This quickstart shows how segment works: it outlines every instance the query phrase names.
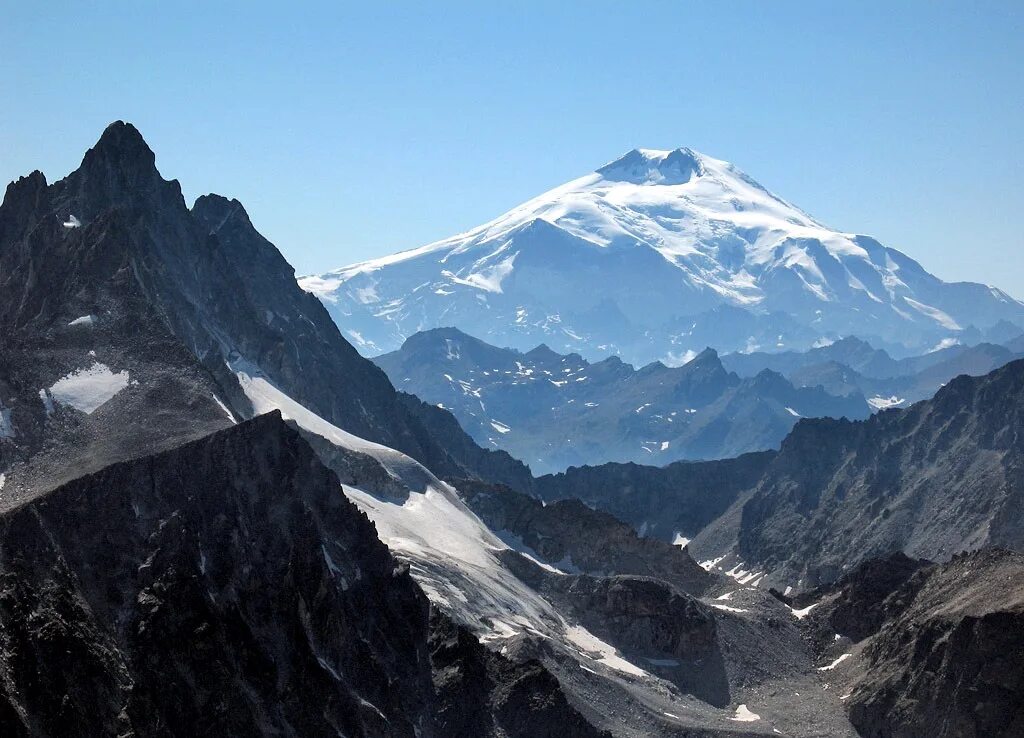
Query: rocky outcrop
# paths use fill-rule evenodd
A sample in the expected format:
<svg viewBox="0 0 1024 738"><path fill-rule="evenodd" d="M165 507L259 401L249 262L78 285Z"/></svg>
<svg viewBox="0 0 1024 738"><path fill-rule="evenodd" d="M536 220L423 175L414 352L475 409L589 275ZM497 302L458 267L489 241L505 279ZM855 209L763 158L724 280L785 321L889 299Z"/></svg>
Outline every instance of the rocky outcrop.
<svg viewBox="0 0 1024 738"><path fill-rule="evenodd" d="M465 502L491 529L505 535L514 545L519 542L546 561L575 572L604 575L636 575L658 578L692 594L702 594L713 578L695 563L685 550L660 540L638 536L633 528L606 513L594 510L575 499L562 500L547 504L505 486L470 480L454 480L455 487Z"/></svg>
<svg viewBox="0 0 1024 738"><path fill-rule="evenodd" d="M1019 553L991 549L959 556L946 564L927 567L914 574L885 600L886 618L862 651L863 672L853 680L848 705L850 719L865 738L1009 738L1024 734L1024 559Z"/></svg>
<svg viewBox="0 0 1024 738"><path fill-rule="evenodd" d="M464 628L435 613L431 617L430 649L434 676L433 681L439 703L436 719L440 735L488 738L588 738L599 735L566 700L557 681L537 660L515 663L498 653L488 651Z"/></svg>
<svg viewBox="0 0 1024 738"><path fill-rule="evenodd" d="M189 735L211 731L229 735L411 735L429 719L431 698L426 599L375 537L372 525L341 495L336 479L277 415L263 417L163 454L112 466L66 485L0 518L2 652L4 735Z"/></svg>

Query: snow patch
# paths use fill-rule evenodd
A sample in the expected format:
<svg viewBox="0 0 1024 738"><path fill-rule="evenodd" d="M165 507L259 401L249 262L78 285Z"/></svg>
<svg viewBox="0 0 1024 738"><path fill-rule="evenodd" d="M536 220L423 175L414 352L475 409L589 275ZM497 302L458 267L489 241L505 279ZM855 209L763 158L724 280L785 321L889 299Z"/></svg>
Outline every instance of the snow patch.
<svg viewBox="0 0 1024 738"><path fill-rule="evenodd" d="M820 671L830 671L836 668L840 664L846 660L851 657L852 653L844 653L837 658L831 663L829 665L817 668Z"/></svg>
<svg viewBox="0 0 1024 738"><path fill-rule="evenodd" d="M715 608L720 610L727 611L735 613L743 613L748 612L748 610L727 605L721 604L711 603L711 606Z"/></svg>
<svg viewBox="0 0 1024 738"><path fill-rule="evenodd" d="M730 719L731 720L739 722L751 722L760 720L760 716L747 708L746 704L740 704L737 708L734 714Z"/></svg>
<svg viewBox="0 0 1024 738"><path fill-rule="evenodd" d="M91 314L79 317L69 322L67 327L92 327L99 319L94 315Z"/></svg>
<svg viewBox="0 0 1024 738"><path fill-rule="evenodd" d="M238 422L231 412L223 402L214 394L212 396L215 401L220 408L224 413L228 420L234 424Z"/></svg>
<svg viewBox="0 0 1024 738"><path fill-rule="evenodd" d="M801 620L807 616L819 603L815 603L801 609L790 608L793 615L799 620Z"/></svg>
<svg viewBox="0 0 1024 738"><path fill-rule="evenodd" d="M905 398L900 398L894 395L889 397L875 396L867 400L869 406L876 410L880 410L895 407L897 407L905 402Z"/></svg>
<svg viewBox="0 0 1024 738"><path fill-rule="evenodd" d="M125 371L115 373L107 366L96 361L90 368L77 370L61 378L50 387L47 396L57 403L70 406L89 415L129 385L129 373Z"/></svg>

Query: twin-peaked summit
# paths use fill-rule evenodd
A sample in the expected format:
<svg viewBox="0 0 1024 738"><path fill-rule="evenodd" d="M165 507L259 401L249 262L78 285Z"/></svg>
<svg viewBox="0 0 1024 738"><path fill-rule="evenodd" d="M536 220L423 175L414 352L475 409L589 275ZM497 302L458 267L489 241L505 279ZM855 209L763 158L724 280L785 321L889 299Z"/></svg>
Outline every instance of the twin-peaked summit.
<svg viewBox="0 0 1024 738"><path fill-rule="evenodd" d="M558 350L575 350L594 359L617 351L632 363L678 359L709 344L723 351L801 349L854 332L881 346L923 350L972 326L984 329L1002 319L1018 321L1024 316L1024 305L996 289L973 283L944 283L907 256L866 236L834 230L772 193L731 164L683 147L672 151L636 149L593 172L543 194L474 229L426 246L301 280L304 287L320 296L351 339L367 354L393 350L415 331L452 324L493 343L526 349L544 340Z"/></svg>

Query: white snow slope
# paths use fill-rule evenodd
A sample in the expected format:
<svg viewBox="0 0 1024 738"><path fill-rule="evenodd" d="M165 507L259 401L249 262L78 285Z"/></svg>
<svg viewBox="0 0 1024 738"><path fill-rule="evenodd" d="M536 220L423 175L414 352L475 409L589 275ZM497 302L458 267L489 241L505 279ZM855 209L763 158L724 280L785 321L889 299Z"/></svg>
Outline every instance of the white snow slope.
<svg viewBox="0 0 1024 738"><path fill-rule="evenodd" d="M634 150L594 172L549 191L468 232L409 251L300 279L301 285L321 298L346 336L367 355L392 350L417 330L452 325L491 342L526 349L540 342L598 357L616 351L635 363L697 351L712 341L719 350L802 348L824 338L855 334L921 349L972 324L984 328L1001 318L1024 320L1024 305L996 289L972 283L945 283L926 272L916 261L867 237L833 230L770 192L729 163L684 148L672 151ZM735 309L712 317L707 313L723 306Z"/></svg>

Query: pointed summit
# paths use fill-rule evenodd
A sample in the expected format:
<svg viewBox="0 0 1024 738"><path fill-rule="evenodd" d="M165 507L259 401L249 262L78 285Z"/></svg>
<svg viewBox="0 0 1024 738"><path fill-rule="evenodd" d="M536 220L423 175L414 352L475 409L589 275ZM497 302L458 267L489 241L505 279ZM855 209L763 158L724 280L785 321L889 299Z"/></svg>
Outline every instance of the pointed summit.
<svg viewBox="0 0 1024 738"><path fill-rule="evenodd" d="M86 153L83 163L93 157L100 157L128 165L155 168L155 155L138 130L133 124L118 120L108 125L101 135L95 146Z"/></svg>
<svg viewBox="0 0 1024 738"><path fill-rule="evenodd" d="M106 128L95 145L86 152L79 168L63 180L55 184L55 200L60 211L73 214L86 224L104 210L134 198L169 195L180 200L180 188L176 182L169 183L162 179L155 165L155 154L134 125L117 120Z"/></svg>

